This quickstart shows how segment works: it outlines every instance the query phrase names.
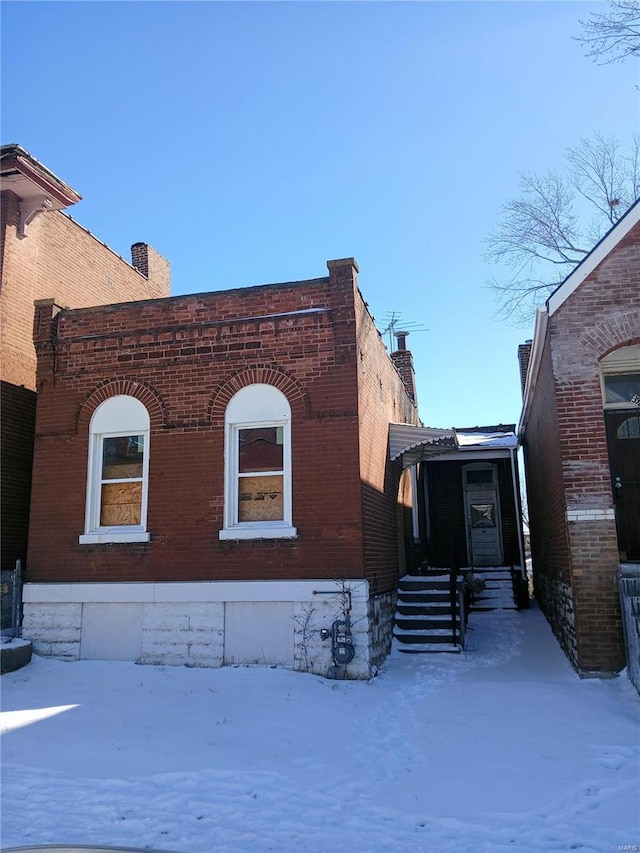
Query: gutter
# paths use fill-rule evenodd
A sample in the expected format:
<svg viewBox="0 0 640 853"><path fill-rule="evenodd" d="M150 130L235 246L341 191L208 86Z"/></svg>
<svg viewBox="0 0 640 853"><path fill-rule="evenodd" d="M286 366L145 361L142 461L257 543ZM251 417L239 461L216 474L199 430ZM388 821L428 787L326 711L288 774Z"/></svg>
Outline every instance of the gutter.
<svg viewBox="0 0 640 853"><path fill-rule="evenodd" d="M534 394L547 335L549 316L548 310L546 306L537 307L533 344L527 372L527 376L525 385L522 410L517 432L519 440L522 444L525 434Z"/></svg>

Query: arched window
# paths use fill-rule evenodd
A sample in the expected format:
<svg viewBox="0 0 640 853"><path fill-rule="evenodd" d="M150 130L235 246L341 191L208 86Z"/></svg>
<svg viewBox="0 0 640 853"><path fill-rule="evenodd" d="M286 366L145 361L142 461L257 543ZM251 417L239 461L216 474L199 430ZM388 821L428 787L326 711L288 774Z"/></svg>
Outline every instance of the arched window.
<svg viewBox="0 0 640 853"><path fill-rule="evenodd" d="M225 414L225 496L223 529L219 533L220 539L277 538L295 537L297 532L292 523L291 470L291 410L286 395L268 384L253 384L237 392L228 404Z"/></svg>
<svg viewBox="0 0 640 853"><path fill-rule="evenodd" d="M146 529L150 419L146 407L136 398L119 394L103 402L94 412L90 424L85 523L85 533L78 538L81 545L105 542L148 542L150 537Z"/></svg>
<svg viewBox="0 0 640 853"><path fill-rule="evenodd" d="M640 438L640 416L633 416L626 418L617 428L616 433L617 439L636 439Z"/></svg>

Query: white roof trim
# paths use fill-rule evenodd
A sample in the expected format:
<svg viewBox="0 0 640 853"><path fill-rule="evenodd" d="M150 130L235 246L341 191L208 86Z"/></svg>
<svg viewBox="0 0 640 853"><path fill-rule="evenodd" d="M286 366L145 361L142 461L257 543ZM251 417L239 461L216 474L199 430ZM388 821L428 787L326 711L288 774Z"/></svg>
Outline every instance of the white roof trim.
<svg viewBox="0 0 640 853"><path fill-rule="evenodd" d="M621 218L596 245L556 290L551 295L547 301L548 312L551 317L579 286L607 256L631 229L635 225L640 221L640 199L638 199Z"/></svg>
<svg viewBox="0 0 640 853"><path fill-rule="evenodd" d="M448 461L463 461L467 463L475 461L479 461L488 462L500 458L509 458L512 452L516 447L514 442L513 447L478 446L474 448L468 448L452 449L448 451L430 453L426 459L427 462ZM413 464L413 461L426 461L420 457L412 461L410 457L409 464ZM408 467L406 464L402 467Z"/></svg>
<svg viewBox="0 0 640 853"><path fill-rule="evenodd" d="M542 306L537 309L533 342L527 373L523 399L523 406L518 429L518 436L522 442L525 433L534 393L537 381L543 352L546 340L549 316L546 306Z"/></svg>

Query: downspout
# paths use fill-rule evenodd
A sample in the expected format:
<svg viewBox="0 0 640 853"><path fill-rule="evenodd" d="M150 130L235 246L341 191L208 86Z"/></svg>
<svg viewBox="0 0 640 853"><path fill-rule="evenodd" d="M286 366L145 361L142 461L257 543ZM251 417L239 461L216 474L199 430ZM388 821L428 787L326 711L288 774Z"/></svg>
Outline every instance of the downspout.
<svg viewBox="0 0 640 853"><path fill-rule="evenodd" d="M419 542L420 540L419 522L418 511L418 487L417 464L413 463L410 468L412 493L412 532L414 543Z"/></svg>
<svg viewBox="0 0 640 853"><path fill-rule="evenodd" d="M510 447L512 477L517 525L518 541L523 578L525 575L526 567L522 534L522 524L521 515L519 511L520 507L518 488L515 463L514 448Z"/></svg>

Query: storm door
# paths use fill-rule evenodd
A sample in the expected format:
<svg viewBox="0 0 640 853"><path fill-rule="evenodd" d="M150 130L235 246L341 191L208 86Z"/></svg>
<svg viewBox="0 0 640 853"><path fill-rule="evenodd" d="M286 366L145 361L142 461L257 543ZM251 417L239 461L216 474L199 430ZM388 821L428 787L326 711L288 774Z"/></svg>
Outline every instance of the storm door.
<svg viewBox="0 0 640 853"><path fill-rule="evenodd" d="M640 409L633 410L609 410L605 412L612 482L615 506L617 535L621 561L640 561Z"/></svg>
<svg viewBox="0 0 640 853"><path fill-rule="evenodd" d="M503 560L502 535L498 489L495 465L484 463L463 466L463 479L467 540L469 564L477 566L501 566Z"/></svg>

